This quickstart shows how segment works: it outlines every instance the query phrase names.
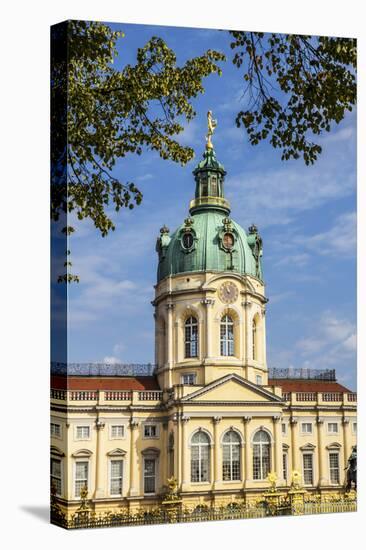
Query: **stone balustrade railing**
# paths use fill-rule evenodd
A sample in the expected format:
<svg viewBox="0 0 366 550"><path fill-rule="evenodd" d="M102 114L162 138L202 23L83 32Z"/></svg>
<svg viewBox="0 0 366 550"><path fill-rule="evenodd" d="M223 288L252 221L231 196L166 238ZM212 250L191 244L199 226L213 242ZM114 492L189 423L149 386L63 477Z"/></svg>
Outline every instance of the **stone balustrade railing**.
<svg viewBox="0 0 366 550"><path fill-rule="evenodd" d="M94 391L74 390L67 390L51 389L50 399L75 402L76 401L83 401L101 402L105 401L110 402L115 401L144 402L148 401L157 402L161 401L163 392L159 390L145 390L141 391L133 390L124 390L120 391L110 390L98 390Z"/></svg>
<svg viewBox="0 0 366 550"><path fill-rule="evenodd" d="M353 404L357 402L357 393L326 392L285 392L282 394L283 400L292 404L300 404L306 402L310 402L315 404L330 403L349 404Z"/></svg>

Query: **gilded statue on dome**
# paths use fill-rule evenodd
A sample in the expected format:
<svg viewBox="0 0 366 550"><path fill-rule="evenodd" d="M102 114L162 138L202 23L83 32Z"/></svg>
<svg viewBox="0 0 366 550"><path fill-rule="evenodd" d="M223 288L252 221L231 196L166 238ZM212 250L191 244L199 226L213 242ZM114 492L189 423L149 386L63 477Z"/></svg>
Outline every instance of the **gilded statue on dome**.
<svg viewBox="0 0 366 550"><path fill-rule="evenodd" d="M212 134L213 135L214 131L217 126L217 120L212 118L212 112L210 109L207 114L207 120L208 132L206 136L206 148L209 149L213 149L213 145L211 139Z"/></svg>

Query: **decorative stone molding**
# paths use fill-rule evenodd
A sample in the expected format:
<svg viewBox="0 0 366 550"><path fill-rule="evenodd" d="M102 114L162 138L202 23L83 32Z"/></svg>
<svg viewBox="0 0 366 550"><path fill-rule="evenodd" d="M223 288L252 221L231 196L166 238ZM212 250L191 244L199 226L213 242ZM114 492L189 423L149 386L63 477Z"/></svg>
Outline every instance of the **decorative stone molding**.
<svg viewBox="0 0 366 550"><path fill-rule="evenodd" d="M133 418L130 421L130 428L133 429L138 427L139 425L139 421Z"/></svg>
<svg viewBox="0 0 366 550"><path fill-rule="evenodd" d="M326 449L329 450L340 450L342 446L341 445L341 444L337 442L334 442L326 446Z"/></svg>
<svg viewBox="0 0 366 550"><path fill-rule="evenodd" d="M325 420L325 418L323 417L319 417L316 419L316 423L321 426L322 425L324 424Z"/></svg>
<svg viewBox="0 0 366 550"><path fill-rule="evenodd" d="M242 302L241 303L242 307L247 308L247 307L251 307L253 304L252 302L248 301L244 301Z"/></svg>
<svg viewBox="0 0 366 550"><path fill-rule="evenodd" d="M290 420L290 424L295 425L298 423L299 419L298 417L291 417Z"/></svg>
<svg viewBox="0 0 366 550"><path fill-rule="evenodd" d="M184 423L186 423L190 420L190 416L186 415L182 415L181 420Z"/></svg>
<svg viewBox="0 0 366 550"><path fill-rule="evenodd" d="M214 416L212 419L212 420L214 424L218 424L222 419L222 417L220 416Z"/></svg>
<svg viewBox="0 0 366 550"><path fill-rule="evenodd" d="M344 425L348 425L350 422L351 418L349 417L343 417L342 422Z"/></svg>
<svg viewBox="0 0 366 550"><path fill-rule="evenodd" d="M252 419L252 416L248 415L244 416L243 419L244 423L248 423L249 424Z"/></svg>
<svg viewBox="0 0 366 550"><path fill-rule="evenodd" d="M166 304L166 309L169 310L173 310L175 306L175 304L171 302L170 302Z"/></svg>
<svg viewBox="0 0 366 550"><path fill-rule="evenodd" d="M72 454L71 456L74 458L88 457L92 456L93 452L88 449L80 449Z"/></svg>
<svg viewBox="0 0 366 550"><path fill-rule="evenodd" d="M64 452L57 447L53 446L51 446L50 451L51 455L59 457L63 457L66 456Z"/></svg>
<svg viewBox="0 0 366 550"><path fill-rule="evenodd" d="M159 456L160 452L160 451L158 448L154 447L149 447L141 451L141 453L145 458L148 457L152 457L154 458Z"/></svg>
<svg viewBox="0 0 366 550"><path fill-rule="evenodd" d="M113 450L108 452L107 455L107 456L112 457L122 457L126 455L126 451L122 450L124 449L117 448Z"/></svg>
<svg viewBox="0 0 366 550"><path fill-rule="evenodd" d="M271 418L273 418L273 422L276 423L280 422L282 420L282 416L280 415L275 415Z"/></svg>
<svg viewBox="0 0 366 550"><path fill-rule="evenodd" d="M101 430L103 430L105 426L105 421L104 423L101 419L97 418L95 424L98 431Z"/></svg>
<svg viewBox="0 0 366 550"><path fill-rule="evenodd" d="M215 300L211 298L205 298L201 300L201 303L205 306L213 306L215 304Z"/></svg>
<svg viewBox="0 0 366 550"><path fill-rule="evenodd" d="M310 443L308 443L300 447L300 450L303 451L314 451L316 448L316 446Z"/></svg>

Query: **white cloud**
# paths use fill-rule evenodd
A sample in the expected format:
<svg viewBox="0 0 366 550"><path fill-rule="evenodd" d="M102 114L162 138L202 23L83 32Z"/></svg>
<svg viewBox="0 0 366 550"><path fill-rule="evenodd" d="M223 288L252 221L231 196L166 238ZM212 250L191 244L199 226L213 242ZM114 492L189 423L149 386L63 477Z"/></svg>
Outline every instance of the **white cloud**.
<svg viewBox="0 0 366 550"><path fill-rule="evenodd" d="M113 352L117 355L121 353L125 348L125 345L122 343L116 343L113 348Z"/></svg>
<svg viewBox="0 0 366 550"><path fill-rule="evenodd" d="M296 237L294 240L295 243L302 243L305 247L314 251L321 255L328 255L337 256L341 255L347 257L354 256L356 251L356 212L348 212L339 216L332 227L327 231L308 237Z"/></svg>
<svg viewBox="0 0 366 550"><path fill-rule="evenodd" d="M312 336L298 340L295 345L303 355L307 356L322 352L321 361L330 363L335 362L342 358L350 357L356 350L356 325L347 319L338 317L330 312L324 312L318 319L313 321L312 325L315 329Z"/></svg>
<svg viewBox="0 0 366 550"><path fill-rule="evenodd" d="M297 267L303 267L308 264L309 261L311 257L310 254L306 253L299 253L297 254L287 255L282 257L281 259L274 264L274 266L279 267L285 266L288 265L293 265Z"/></svg>
<svg viewBox="0 0 366 550"><path fill-rule="evenodd" d="M293 220L296 213L316 208L330 201L349 196L355 189L355 174L351 171L344 175L337 173L337 165L332 166L329 162L325 167L315 170L311 167L303 167L299 165L289 164L284 168L251 173L245 172L227 178L228 197L236 207L236 211L242 210L245 214L247 220L256 220L260 226L265 227L270 225L287 224Z"/></svg>
<svg viewBox="0 0 366 550"><path fill-rule="evenodd" d="M103 363L112 364L117 364L121 363L121 360L119 358L112 356L105 356L103 359Z"/></svg>
<svg viewBox="0 0 366 550"><path fill-rule="evenodd" d="M200 127L196 121L192 120L184 125L184 129L182 133L178 134L175 139L181 144L187 146L192 146L200 142L204 143L204 136L199 140L199 131Z"/></svg>
<svg viewBox="0 0 366 550"><path fill-rule="evenodd" d="M147 173L141 176L137 176L136 179L139 182L147 181L153 179L154 179L154 175L150 173Z"/></svg>

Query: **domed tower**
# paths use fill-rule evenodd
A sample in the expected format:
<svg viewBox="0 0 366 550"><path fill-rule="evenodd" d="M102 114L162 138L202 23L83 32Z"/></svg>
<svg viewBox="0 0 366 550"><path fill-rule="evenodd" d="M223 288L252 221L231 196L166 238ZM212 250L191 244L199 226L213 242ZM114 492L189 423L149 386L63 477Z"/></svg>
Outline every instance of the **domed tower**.
<svg viewBox="0 0 366 550"><path fill-rule="evenodd" d="M226 173L223 165L217 159L210 137L216 124L209 111L207 143L203 157L193 172L196 184L195 197L190 203L188 217L172 234L165 225L161 228L156 247L159 257L155 298L155 355L156 371L161 388L166 389L178 384L205 385L230 373L234 373L256 384L267 385L267 375L265 333L265 299L262 265L262 241L255 224L250 227L247 235L242 227L230 217L230 205L224 196L224 180Z"/></svg>

